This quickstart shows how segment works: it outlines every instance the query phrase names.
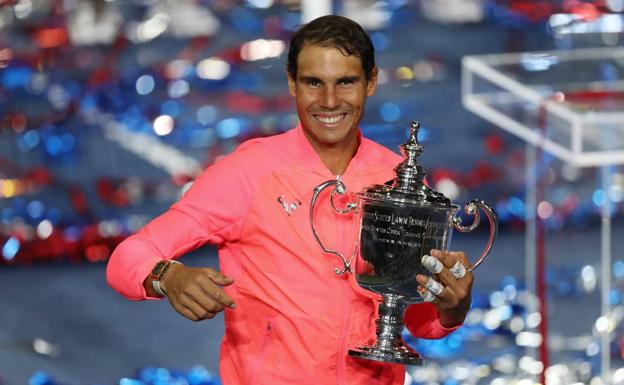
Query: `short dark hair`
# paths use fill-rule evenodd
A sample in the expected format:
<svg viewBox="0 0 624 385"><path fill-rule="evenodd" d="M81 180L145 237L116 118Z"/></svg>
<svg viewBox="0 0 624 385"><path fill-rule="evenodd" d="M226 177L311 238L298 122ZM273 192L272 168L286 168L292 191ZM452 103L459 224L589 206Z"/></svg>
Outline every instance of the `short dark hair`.
<svg viewBox="0 0 624 385"><path fill-rule="evenodd" d="M287 60L287 71L292 79L296 79L297 74L298 56L305 43L337 48L345 55L354 55L360 59L365 73L366 79L370 80L373 75L373 71L375 67L374 48L371 39L359 24L345 17L334 15L326 15L318 18L300 27L291 38Z"/></svg>

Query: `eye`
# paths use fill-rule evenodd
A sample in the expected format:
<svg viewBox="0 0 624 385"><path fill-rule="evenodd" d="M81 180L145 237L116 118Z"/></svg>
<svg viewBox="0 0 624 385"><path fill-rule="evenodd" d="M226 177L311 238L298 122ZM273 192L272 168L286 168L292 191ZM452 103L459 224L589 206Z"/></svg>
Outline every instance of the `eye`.
<svg viewBox="0 0 624 385"><path fill-rule="evenodd" d="M338 85L341 87L349 87L355 84L355 80L351 79L350 79L339 80Z"/></svg>
<svg viewBox="0 0 624 385"><path fill-rule="evenodd" d="M306 80L306 85L310 87L316 88L321 86L321 82L317 79L310 79Z"/></svg>

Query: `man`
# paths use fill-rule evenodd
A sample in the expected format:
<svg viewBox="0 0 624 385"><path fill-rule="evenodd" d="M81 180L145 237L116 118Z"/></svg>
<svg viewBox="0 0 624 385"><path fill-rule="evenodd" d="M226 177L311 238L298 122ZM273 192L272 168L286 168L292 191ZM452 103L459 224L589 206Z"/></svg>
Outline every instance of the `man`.
<svg viewBox="0 0 624 385"><path fill-rule="evenodd" d="M337 258L321 251L309 226L309 204L314 187L339 175L351 192L394 178L393 168L402 160L396 154L361 136L359 127L364 111L365 99L375 93L378 72L370 39L358 24L340 16L324 16L298 29L291 41L287 66L289 91L295 99L300 125L284 134L245 142L233 153L204 171L180 201L120 245L112 255L107 271L109 283L128 298L138 300L166 296L176 311L194 321L213 318L218 312L225 312L225 334L221 350L220 374L224 385L245 384L404 384L404 366L348 357L347 352L352 346L374 342L376 314L379 296L359 288L352 274L336 274L334 270L342 264ZM406 325L417 337L440 338L461 325L470 305L471 273L457 279L448 270L458 261L467 266L468 262L463 253L442 253L437 251L432 254L441 271L435 275L437 282L424 276L417 276L425 297L433 302L409 307L405 317ZM316 216L317 227L324 242L349 256L353 247L357 225L354 218L336 214L326 201L320 203ZM217 244L219 250L220 272L205 268L193 268L170 262L205 243Z"/></svg>

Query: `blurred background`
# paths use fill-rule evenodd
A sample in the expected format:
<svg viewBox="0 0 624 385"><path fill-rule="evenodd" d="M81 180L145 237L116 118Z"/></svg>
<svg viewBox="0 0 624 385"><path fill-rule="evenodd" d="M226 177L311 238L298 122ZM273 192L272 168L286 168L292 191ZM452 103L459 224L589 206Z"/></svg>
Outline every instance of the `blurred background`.
<svg viewBox="0 0 624 385"><path fill-rule="evenodd" d="M534 78L543 95L557 92L558 76L580 84L574 106L575 111L624 113L624 55L616 55L624 45L624 0L333 0L178 0L0 0L0 384L13 384L218 384L218 348L223 330L222 319L195 323L185 320L162 301L131 303L105 285L104 264L117 243L169 207L202 169L251 138L284 132L298 123L293 102L287 91L284 60L293 29L314 17L333 12L352 18L365 27L374 42L380 74L377 94L369 99L362 128L365 135L398 152L411 120L421 121L422 163L433 186L461 205L476 197L491 203L500 217L499 239L488 262L477 273L473 308L463 329L439 341L417 341L405 336L428 360L424 367L407 369L406 384L624 384L622 305L624 282L624 171L617 158L594 167L578 167L546 152L533 152L525 140L468 111L462 103L462 57L473 55L584 50L615 53L558 73L557 54L526 54L505 72L523 84ZM486 241L487 232L456 236L452 247L478 256ZM216 252L209 246L182 258L187 265L217 266ZM535 131L545 127L539 107L517 110L513 119L529 114ZM624 120L618 115L611 143L622 143ZM611 82L608 92L593 86L602 79ZM531 265L537 252L544 264Z"/></svg>

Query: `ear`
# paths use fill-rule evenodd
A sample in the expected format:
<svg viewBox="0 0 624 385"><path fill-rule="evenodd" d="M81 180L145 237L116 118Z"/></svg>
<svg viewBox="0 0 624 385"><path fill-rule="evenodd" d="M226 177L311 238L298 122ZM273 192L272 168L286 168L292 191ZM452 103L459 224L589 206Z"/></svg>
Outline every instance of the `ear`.
<svg viewBox="0 0 624 385"><path fill-rule="evenodd" d="M375 93L377 85L378 77L378 67L375 66L372 70L370 79L368 79L367 84L367 97L373 96Z"/></svg>
<svg viewBox="0 0 624 385"><path fill-rule="evenodd" d="M289 92L294 98L296 95L296 81L292 78L290 74L288 72L287 76L288 82L288 86Z"/></svg>

